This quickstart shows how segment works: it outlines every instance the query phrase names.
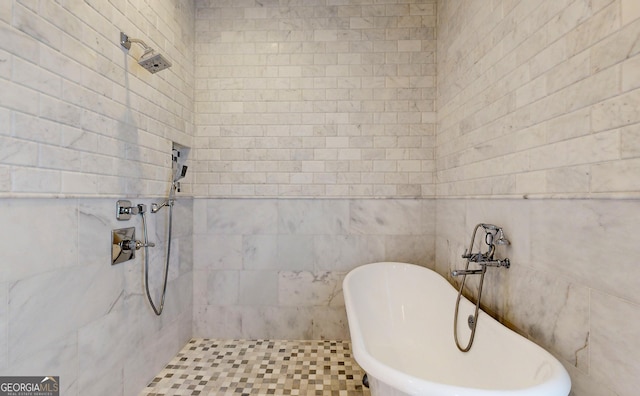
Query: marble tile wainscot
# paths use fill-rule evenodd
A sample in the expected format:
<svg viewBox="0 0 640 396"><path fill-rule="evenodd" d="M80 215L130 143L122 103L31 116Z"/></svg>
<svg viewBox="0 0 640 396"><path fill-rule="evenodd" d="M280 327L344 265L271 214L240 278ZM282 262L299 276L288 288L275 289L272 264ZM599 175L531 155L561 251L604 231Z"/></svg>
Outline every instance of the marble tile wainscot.
<svg viewBox="0 0 640 396"><path fill-rule="evenodd" d="M135 226L140 233L140 218L120 223L115 218L115 198L34 199L1 199L0 215L0 243L4 262L12 265L0 265L0 372L4 375L30 376L51 373L61 377L61 395L129 395L137 393L183 346L191 337L192 324L192 200L180 198L175 205L171 264L165 309L162 317L155 316L146 302L142 285L142 253L133 260L112 267L110 245L111 229ZM155 297L161 284L166 234L166 213L149 216L150 240L157 242L157 248L152 249L150 283ZM150 205L150 199L139 199L138 202Z"/></svg>
<svg viewBox="0 0 640 396"><path fill-rule="evenodd" d="M194 337L292 339L348 339L348 330L342 294L342 279L349 270L363 264L384 260L409 262L433 267L435 253L435 200L413 199L196 199L194 205L194 243Z"/></svg>

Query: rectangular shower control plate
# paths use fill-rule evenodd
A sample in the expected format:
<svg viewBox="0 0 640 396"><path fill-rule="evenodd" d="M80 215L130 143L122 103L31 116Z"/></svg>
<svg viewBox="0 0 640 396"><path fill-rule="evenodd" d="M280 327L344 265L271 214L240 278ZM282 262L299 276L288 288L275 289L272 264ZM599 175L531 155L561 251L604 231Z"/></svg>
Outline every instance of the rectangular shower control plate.
<svg viewBox="0 0 640 396"><path fill-rule="evenodd" d="M118 264L135 258L135 249L123 249L121 242L126 241L135 241L135 227L131 227L127 228L117 229L112 231L112 244L111 248L112 254L112 265Z"/></svg>

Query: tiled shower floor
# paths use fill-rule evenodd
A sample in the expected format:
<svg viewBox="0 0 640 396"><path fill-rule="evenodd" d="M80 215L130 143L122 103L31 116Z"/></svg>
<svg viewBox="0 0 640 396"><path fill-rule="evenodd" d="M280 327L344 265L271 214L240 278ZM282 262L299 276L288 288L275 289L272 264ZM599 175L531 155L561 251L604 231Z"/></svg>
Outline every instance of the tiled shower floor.
<svg viewBox="0 0 640 396"><path fill-rule="evenodd" d="M192 339L142 392L139 396L190 395L318 395L365 396L371 394L362 385L363 372L352 357L349 341L289 341Z"/></svg>

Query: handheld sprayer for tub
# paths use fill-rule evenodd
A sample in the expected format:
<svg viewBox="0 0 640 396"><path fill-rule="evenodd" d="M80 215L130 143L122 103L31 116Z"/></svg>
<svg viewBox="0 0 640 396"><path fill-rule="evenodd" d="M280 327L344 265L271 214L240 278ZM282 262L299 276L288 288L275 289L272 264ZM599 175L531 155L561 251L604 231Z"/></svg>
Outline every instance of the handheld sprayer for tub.
<svg viewBox="0 0 640 396"><path fill-rule="evenodd" d="M455 306L454 321L454 338L457 346L460 351L465 352L469 351L473 343L477 324L484 279L487 267L501 267L510 268L510 262L508 258L502 259L494 259L496 245L509 245L510 243L504 236L503 228L490 224L480 223L474 229L469 247L461 257L467 260L464 269L451 271L451 276L463 276L459 289ZM461 346L458 339L458 316L459 306L466 280L466 275L480 275L479 289L474 314L469 316L468 323L471 330L471 334L468 343L465 347ZM485 234L485 242L489 249L487 252L482 253L480 249L477 253L472 253L477 231L481 226ZM480 265L481 269L468 269L471 262Z"/></svg>

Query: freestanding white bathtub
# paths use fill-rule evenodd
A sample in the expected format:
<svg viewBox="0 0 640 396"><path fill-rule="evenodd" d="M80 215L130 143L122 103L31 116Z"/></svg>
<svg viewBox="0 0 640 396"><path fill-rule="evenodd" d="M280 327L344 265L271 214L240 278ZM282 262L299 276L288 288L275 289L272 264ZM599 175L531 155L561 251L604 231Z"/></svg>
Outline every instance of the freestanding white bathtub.
<svg viewBox="0 0 640 396"><path fill-rule="evenodd" d="M480 312L474 343L470 351L466 353L458 351L453 338L453 316L457 290L438 274L424 267L400 263L375 263L359 267L348 273L343 282L343 289L354 356L359 365L367 372L372 396L405 396L568 396L571 386L570 378L561 363L545 350L502 325L484 312ZM464 345L470 333L466 318L473 313L474 306L464 298L460 305L459 334Z"/></svg>

